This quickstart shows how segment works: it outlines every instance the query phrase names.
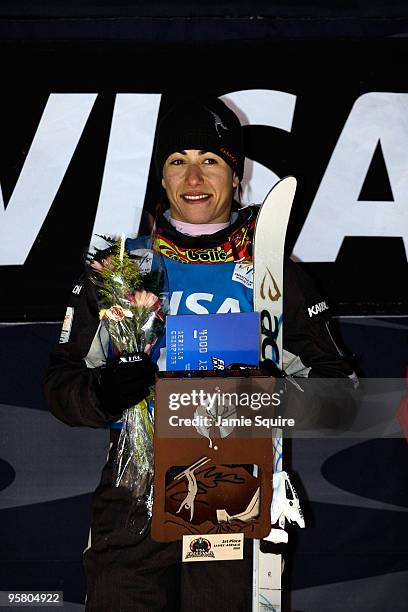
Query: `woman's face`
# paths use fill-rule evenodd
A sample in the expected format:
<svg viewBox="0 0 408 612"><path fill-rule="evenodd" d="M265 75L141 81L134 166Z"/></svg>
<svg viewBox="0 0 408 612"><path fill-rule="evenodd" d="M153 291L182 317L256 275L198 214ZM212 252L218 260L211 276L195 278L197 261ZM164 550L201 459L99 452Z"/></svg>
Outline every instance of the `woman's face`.
<svg viewBox="0 0 408 612"><path fill-rule="evenodd" d="M222 223L229 220L234 188L238 186L239 180L237 176L223 159L214 153L196 150L184 150L170 155L164 164L163 171L162 185L166 191L170 206L171 215L173 219L195 224Z"/></svg>

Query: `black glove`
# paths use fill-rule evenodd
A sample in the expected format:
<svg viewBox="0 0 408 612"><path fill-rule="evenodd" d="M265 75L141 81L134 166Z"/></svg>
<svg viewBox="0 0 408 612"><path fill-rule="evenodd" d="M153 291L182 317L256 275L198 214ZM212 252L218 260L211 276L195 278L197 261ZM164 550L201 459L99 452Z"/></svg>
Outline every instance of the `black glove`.
<svg viewBox="0 0 408 612"><path fill-rule="evenodd" d="M259 363L259 369L262 374L268 376L272 376L276 378L284 378L285 376L284 372L276 366L272 360L267 359ZM256 366L239 362L238 362L228 365L227 370L238 370L242 371L242 376L249 376L251 371L252 370L257 369Z"/></svg>
<svg viewBox="0 0 408 612"><path fill-rule="evenodd" d="M136 404L149 395L149 386L155 382L155 374L158 370L157 365L153 363L148 355L143 352L120 356L120 359L108 362L106 366L101 368L99 374L99 383L97 387L96 392L100 405L100 409L109 417L113 419L119 418L124 410Z"/></svg>

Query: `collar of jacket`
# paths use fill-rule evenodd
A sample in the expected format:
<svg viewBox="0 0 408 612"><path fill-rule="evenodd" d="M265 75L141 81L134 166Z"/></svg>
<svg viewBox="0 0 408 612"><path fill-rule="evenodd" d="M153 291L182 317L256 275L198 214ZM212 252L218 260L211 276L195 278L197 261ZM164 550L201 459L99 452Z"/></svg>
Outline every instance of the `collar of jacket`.
<svg viewBox="0 0 408 612"><path fill-rule="evenodd" d="M227 241L234 232L244 225L249 224L255 219L259 208L258 206L248 206L246 207L238 208L238 216L235 222L229 226L213 234L197 236L189 236L180 232L173 226L161 215L156 224L156 234L167 238L176 244L181 247L205 248L214 247Z"/></svg>

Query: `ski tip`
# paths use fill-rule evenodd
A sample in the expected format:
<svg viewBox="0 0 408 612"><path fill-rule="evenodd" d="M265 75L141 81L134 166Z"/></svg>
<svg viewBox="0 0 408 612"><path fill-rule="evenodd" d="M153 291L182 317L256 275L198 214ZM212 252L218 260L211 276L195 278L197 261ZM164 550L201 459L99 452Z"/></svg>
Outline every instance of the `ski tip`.
<svg viewBox="0 0 408 612"><path fill-rule="evenodd" d="M290 187L294 189L296 189L297 184L297 180L293 175L289 175L284 177L283 177L276 183L272 189L273 189L279 185L280 186L285 186L289 188Z"/></svg>
<svg viewBox="0 0 408 612"><path fill-rule="evenodd" d="M295 189L297 185L297 180L293 175L289 175L287 176L282 178L280 182L283 181L285 181L288 185L291 184Z"/></svg>
<svg viewBox="0 0 408 612"><path fill-rule="evenodd" d="M285 194L286 197L293 199L296 191L297 184L297 180L293 175L289 175L279 180L269 191L265 198L264 203L269 199L273 199L281 194Z"/></svg>

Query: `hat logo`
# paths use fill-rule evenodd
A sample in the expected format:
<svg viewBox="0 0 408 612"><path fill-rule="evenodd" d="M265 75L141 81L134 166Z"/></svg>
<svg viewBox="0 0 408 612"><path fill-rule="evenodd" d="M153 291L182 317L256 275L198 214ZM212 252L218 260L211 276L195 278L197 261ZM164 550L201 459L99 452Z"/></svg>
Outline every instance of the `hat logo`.
<svg viewBox="0 0 408 612"><path fill-rule="evenodd" d="M214 125L217 132L219 138L223 137L219 130L221 128L228 131L228 129L223 123L220 117L215 113L209 109L208 109L214 119Z"/></svg>
<svg viewBox="0 0 408 612"><path fill-rule="evenodd" d="M220 152L224 154L232 163L236 165L238 162L237 163L237 158L229 151L224 147L220 147Z"/></svg>

